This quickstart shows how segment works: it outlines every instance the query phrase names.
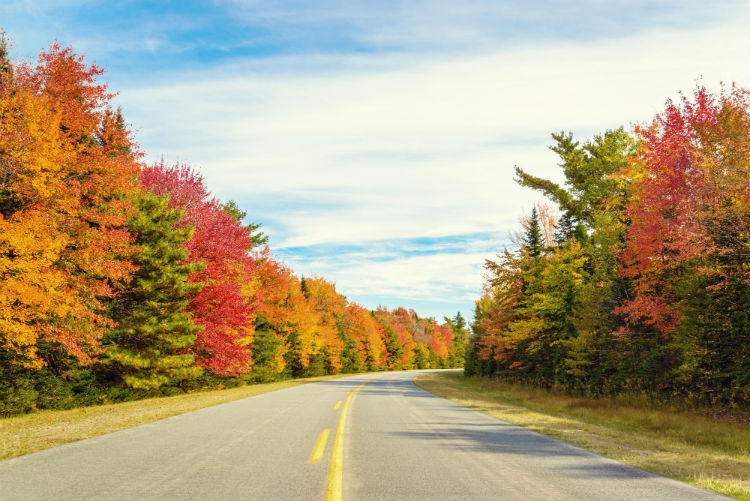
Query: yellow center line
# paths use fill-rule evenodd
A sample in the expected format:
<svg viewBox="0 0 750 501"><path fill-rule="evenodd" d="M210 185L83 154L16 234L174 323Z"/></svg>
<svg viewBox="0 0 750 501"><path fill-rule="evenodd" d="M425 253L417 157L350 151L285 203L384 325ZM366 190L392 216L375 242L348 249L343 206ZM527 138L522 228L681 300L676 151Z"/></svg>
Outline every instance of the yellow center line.
<svg viewBox="0 0 750 501"><path fill-rule="evenodd" d="M384 376L379 376L362 383L349 392L342 408L334 439L326 500L329 501L343 501L343 436L345 427L347 411L351 400L358 389L370 382Z"/></svg>
<svg viewBox="0 0 750 501"><path fill-rule="evenodd" d="M316 442L307 463L316 463L322 460L325 450L330 432L330 428L325 428L321 433Z"/></svg>
<svg viewBox="0 0 750 501"><path fill-rule="evenodd" d="M342 401L340 400L338 401L337 402L334 407L334 410L338 410L341 405Z"/></svg>

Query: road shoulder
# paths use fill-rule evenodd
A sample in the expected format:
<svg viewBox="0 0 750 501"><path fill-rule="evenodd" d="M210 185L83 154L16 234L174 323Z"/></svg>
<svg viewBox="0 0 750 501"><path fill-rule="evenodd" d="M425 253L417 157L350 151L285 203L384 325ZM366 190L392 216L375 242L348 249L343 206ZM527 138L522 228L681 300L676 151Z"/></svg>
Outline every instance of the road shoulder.
<svg viewBox="0 0 750 501"><path fill-rule="evenodd" d="M663 432L663 428L656 433L630 423L623 423L613 419L583 419L574 412L566 412L559 409L554 412L539 411L539 402L534 406L510 401L499 391L494 391L490 381L466 381L461 374L428 373L417 376L414 382L426 391L502 420L559 439L613 459L668 477L682 481L742 500L750 500L750 459L746 449L724 450L676 439ZM747 445L745 430L745 441L737 443Z"/></svg>

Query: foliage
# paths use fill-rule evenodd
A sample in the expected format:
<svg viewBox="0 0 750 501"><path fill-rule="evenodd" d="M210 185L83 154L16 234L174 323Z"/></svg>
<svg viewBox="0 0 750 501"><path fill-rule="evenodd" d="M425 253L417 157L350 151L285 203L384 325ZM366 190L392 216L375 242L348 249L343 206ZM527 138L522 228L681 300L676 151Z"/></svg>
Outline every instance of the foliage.
<svg viewBox="0 0 750 501"><path fill-rule="evenodd" d="M415 367L415 345L419 344L422 366L453 366L460 363L453 338L462 327L440 326L404 309L370 311L345 299L331 283L320 277L300 278L270 255L266 237L235 201L221 202L210 193L201 175L189 166L160 163L144 166L121 112L111 107L113 95L100 80L103 71L69 49L54 44L33 63L12 64L6 40L0 36L0 415L46 408L61 408L213 387L312 375Z"/></svg>
<svg viewBox="0 0 750 501"><path fill-rule="evenodd" d="M100 338L113 324L103 314L102 298L111 297L127 282L134 267L124 256L130 249L130 236L124 225L131 210L128 197L138 189L134 177L140 155L123 123L109 107L112 94L96 80L102 71L95 66L88 66L69 49L56 44L40 54L37 64L11 65L3 48L3 76L0 80L0 291L0 346L12 353L14 362L39 369L53 359L41 357L38 350L41 342L52 343L48 355L57 351L84 364L91 363L100 350Z"/></svg>
<svg viewBox="0 0 750 501"><path fill-rule="evenodd" d="M524 232L518 250L504 252L497 261L486 261L488 274L483 297L477 303L472 335L466 354L467 375L497 375L537 385L562 387L571 391L603 394L644 390L661 398L676 394L710 404L745 405L750 401L750 337L750 275L750 108L747 91L732 87L715 96L699 86L690 100L684 96L678 104L667 102L666 110L647 126L636 127L634 139L621 128L599 136L581 146L568 133L553 134L565 179L564 187L516 168L518 183L543 192L563 211L551 240L542 246L542 226L536 207L523 223Z"/></svg>
<svg viewBox="0 0 750 501"><path fill-rule="evenodd" d="M186 244L188 262L202 262L206 265L190 275L190 282L203 284L202 288L191 294L188 309L195 323L203 327L189 351L198 365L216 374L239 375L250 371L251 357L250 346L253 334L254 308L251 300L255 285L251 279L256 263L250 254L253 247L252 232L236 218L237 214L227 212L217 200L211 196L202 178L196 171L185 165L168 166L162 162L143 169L139 177L144 186L157 194L169 196L170 206L185 211L180 223L181 227L194 226L194 235Z"/></svg>
<svg viewBox="0 0 750 501"><path fill-rule="evenodd" d="M192 227L176 230L182 213L169 208L167 198L145 193L136 197L135 204L138 214L127 223L138 247L131 260L139 268L133 274L127 290L114 299L110 308L110 316L118 324L104 339L105 351L102 362L104 370L134 389L151 390L198 376L201 371L199 367L192 367L195 358L185 350L192 345L200 328L193 323L190 312L185 311L189 304L189 296L199 290L203 284L188 283L189 275L202 268L201 263L185 262L188 254L182 245L192 237Z"/></svg>

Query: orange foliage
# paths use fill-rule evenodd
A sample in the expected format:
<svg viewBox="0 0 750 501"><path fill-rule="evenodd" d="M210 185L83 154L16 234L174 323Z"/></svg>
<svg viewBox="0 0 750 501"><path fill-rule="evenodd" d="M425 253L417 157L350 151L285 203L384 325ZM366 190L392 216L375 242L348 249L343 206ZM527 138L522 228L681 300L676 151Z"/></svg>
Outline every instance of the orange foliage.
<svg viewBox="0 0 750 501"><path fill-rule="evenodd" d="M124 228L129 204L124 199L137 188L133 179L139 153L134 152L126 131L105 108L111 95L93 81L101 72L94 67L88 68L69 50L53 46L49 52L43 53L37 66L23 65L15 78L3 77L0 89L0 240L0 344L20 357L20 363L38 367L44 363L36 353L38 339L60 344L65 351L83 363L90 362L99 349L99 339L112 324L101 313L100 297L109 295L128 278L133 266L121 257L130 249L130 236Z"/></svg>
<svg viewBox="0 0 750 501"><path fill-rule="evenodd" d="M344 314L347 300L336 291L335 285L319 277L305 279L308 299L317 318L315 344L314 348L316 353L325 350L329 357L329 369L337 371L341 369L341 354L344 348L344 341L339 338L337 324Z"/></svg>
<svg viewBox="0 0 750 501"><path fill-rule="evenodd" d="M407 311L404 307L400 307L390 312L386 309L378 309L376 315L392 327L398 336L398 342L403 348L404 353L401 362L404 366L411 366L415 358L413 334L416 332L416 314L412 311Z"/></svg>
<svg viewBox="0 0 750 501"><path fill-rule="evenodd" d="M357 342L361 359L369 370L373 370L377 368L383 368L386 364L387 352L383 341L384 335L382 331L382 327L370 311L355 303L350 303L347 307L344 313L344 317L347 334Z"/></svg>

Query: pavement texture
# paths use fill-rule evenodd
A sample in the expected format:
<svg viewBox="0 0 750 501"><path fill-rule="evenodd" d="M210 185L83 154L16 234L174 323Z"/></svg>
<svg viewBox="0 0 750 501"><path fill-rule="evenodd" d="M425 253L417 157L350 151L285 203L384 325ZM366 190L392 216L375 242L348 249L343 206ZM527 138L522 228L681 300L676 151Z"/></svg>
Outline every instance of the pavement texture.
<svg viewBox="0 0 750 501"><path fill-rule="evenodd" d="M284 500L341 498L351 500L726 500L730 498L611 460L558 440L504 422L433 395L418 388L412 381L420 370L373 375L369 374L308 384L206 408L156 422L0 462L0 500L130 500ZM340 459L338 494L332 490L331 481L335 474L331 459L337 434L344 451ZM343 427L338 426L342 412L348 413Z"/></svg>

